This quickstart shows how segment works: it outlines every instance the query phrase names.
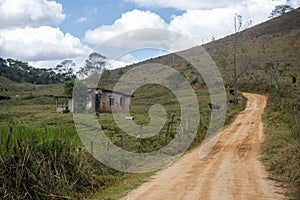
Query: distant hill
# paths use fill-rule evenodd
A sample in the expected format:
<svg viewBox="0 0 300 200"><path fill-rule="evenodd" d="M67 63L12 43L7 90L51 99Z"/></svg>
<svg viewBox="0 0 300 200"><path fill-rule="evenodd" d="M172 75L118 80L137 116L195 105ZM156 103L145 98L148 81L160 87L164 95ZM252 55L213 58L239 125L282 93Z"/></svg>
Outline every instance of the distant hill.
<svg viewBox="0 0 300 200"><path fill-rule="evenodd" d="M293 66L289 69L293 74L300 75L300 66L299 68L300 60L300 8L278 17L271 19L266 22L240 32L238 35L238 62L242 62L239 57L246 56L251 64L252 68L250 68L248 74L259 69L264 69L265 64L269 62L282 62L289 63ZM221 39L204 45L204 47L210 54L222 72L220 60L220 50L230 53L233 52L233 48L234 34ZM252 77L253 79L262 78L267 78L265 77ZM246 78L246 81L252 81ZM259 74L264 76L267 74ZM233 60L230 56L229 59Z"/></svg>
<svg viewBox="0 0 300 200"><path fill-rule="evenodd" d="M247 57L247 61L250 65L248 72L242 78L240 82L246 84L241 84L241 89L252 90L266 90L270 81L269 76L264 69L267 62L275 62L288 63L292 65L289 69L289 77L291 73L300 79L300 9L295 10L277 17L255 26L242 31L238 35L238 56L237 61L240 65L244 61L243 57ZM102 83L110 88L119 78L123 74L130 69L138 65L146 63L155 63L166 64L180 71L189 80L191 84L200 86L203 85L201 76L194 71L192 66L174 53L160 57L151 59L119 69L108 71ZM203 46L211 56L217 65L223 77L225 84L229 87L233 86L230 75L222 66L225 62L226 65L231 65L233 58L232 58L234 35L230 35L222 39L214 41L204 45ZM264 87L259 86L264 85Z"/></svg>

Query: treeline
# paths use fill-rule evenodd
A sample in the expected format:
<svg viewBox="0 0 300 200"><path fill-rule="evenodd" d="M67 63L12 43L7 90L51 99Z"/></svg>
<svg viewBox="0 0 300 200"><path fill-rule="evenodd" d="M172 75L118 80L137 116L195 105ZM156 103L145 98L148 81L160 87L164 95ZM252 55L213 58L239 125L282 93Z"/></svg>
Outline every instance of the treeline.
<svg viewBox="0 0 300 200"><path fill-rule="evenodd" d="M11 58L6 59L0 58L0 76L2 76L15 82L22 83L48 84L50 84L61 83L65 81L65 76L64 74L55 72L53 69L41 69L35 68L31 66L26 62L10 59Z"/></svg>

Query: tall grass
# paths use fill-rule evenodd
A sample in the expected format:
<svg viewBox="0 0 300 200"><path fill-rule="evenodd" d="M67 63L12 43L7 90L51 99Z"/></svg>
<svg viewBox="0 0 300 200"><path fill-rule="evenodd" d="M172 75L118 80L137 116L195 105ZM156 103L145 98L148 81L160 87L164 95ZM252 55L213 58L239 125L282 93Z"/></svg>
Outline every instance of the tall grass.
<svg viewBox="0 0 300 200"><path fill-rule="evenodd" d="M84 149L79 147L80 143L77 137L73 137L75 134L64 130L49 129L47 128L43 130L20 127L13 128L10 140L7 140L8 132L8 128L1 128L0 175L0 196L5 199L39 199L60 198L64 199L73 198L82 198L82 195L98 190L114 183L123 174L104 166L96 160L88 153Z"/></svg>
<svg viewBox="0 0 300 200"><path fill-rule="evenodd" d="M265 132L267 135L267 139L264 148L264 155L263 160L266 165L268 170L272 173L272 178L282 182L285 187L287 187L288 195L294 198L300 198L300 126L300 112L298 91L290 90L285 90L285 97L283 98L279 97L277 93L270 93L268 104L263 118L265 125Z"/></svg>

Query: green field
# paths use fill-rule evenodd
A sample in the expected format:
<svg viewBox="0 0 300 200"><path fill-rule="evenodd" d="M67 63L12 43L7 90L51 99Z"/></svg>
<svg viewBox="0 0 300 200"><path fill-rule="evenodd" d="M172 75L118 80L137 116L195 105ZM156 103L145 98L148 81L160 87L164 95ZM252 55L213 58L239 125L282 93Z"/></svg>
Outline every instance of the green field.
<svg viewBox="0 0 300 200"><path fill-rule="evenodd" d="M11 100L0 101L0 131L1 135L0 142L0 153L1 157L0 168L0 177L3 184L0 189L0 195L8 199L13 198L37 198L41 199L70 197L75 198L83 198L96 192L95 196L104 199L116 198L123 195L125 191L136 187L152 173L141 174L141 175L125 173L108 168L92 157L82 144L76 131L72 113L56 113L54 97L47 97L54 94L63 93L63 85L46 85L18 84L2 78L2 84L6 84L8 91L1 92L1 95L11 97ZM134 94L131 107L131 116L135 116L134 122L139 125L147 125L150 121L148 110L153 104L161 104L166 110L168 123L175 114L172 131L167 134L167 123L162 129L159 135L146 139L137 138L129 136L119 129L114 121L111 113L101 113L98 117L99 122L107 137L116 145L121 147L120 135L124 136L125 150L136 152L149 152L159 149L169 143L176 133L177 122L180 118L180 108L175 96L166 88L154 85L147 85L137 90ZM208 90L199 88L194 90L198 97L201 120L196 137L191 147L197 146L204 138L209 122L210 110L207 104L210 100ZM230 105L228 121L243 107L237 108Z"/></svg>

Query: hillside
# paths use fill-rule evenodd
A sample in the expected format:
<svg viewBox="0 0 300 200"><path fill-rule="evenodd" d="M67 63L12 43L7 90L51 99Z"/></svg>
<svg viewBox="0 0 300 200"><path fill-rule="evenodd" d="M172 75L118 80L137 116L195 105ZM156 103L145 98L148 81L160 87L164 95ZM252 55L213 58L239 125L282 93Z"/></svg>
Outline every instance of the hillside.
<svg viewBox="0 0 300 200"><path fill-rule="evenodd" d="M268 21L238 33L237 52L237 65L238 69L247 63L248 69L239 81L239 90L254 93L262 93L268 96L269 98L265 112L263 116L264 125L264 129L266 136L261 159L271 174L270 178L279 181L281 186L287 190L286 195L290 198L297 198L296 193L300 196L300 107L300 14L300 8ZM201 76L195 71L191 65L175 54L172 54L148 60L143 62L107 73L101 84L111 88L118 78L128 70L135 66L146 63L157 63L166 64L181 72L194 87L200 87L204 86ZM234 35L230 35L222 39L208 43L203 46L211 56L217 65L223 77L226 88L233 88L233 83L231 73L232 68ZM274 76L278 78L280 88L276 90Z"/></svg>
<svg viewBox="0 0 300 200"><path fill-rule="evenodd" d="M249 90L250 85L252 90L266 91L271 81L269 78L269 74L266 74L264 68L266 63L273 62L287 63L291 65L289 72L285 74L286 81L289 85L292 81L292 74L300 78L300 55L300 8L293 11L253 27L247 29L239 33L238 34L238 46L237 59L238 65L242 65L246 60L250 66L247 73L240 80L242 87L246 81L248 87L243 87L241 89ZM202 79L200 75L196 73L192 66L177 55L175 54L166 55L154 58L135 64L123 68L110 71L105 74L101 84L111 88L114 83L128 70L138 65L148 63L158 63L168 65L178 70L194 85L202 85ZM234 34L221 39L204 45L203 46L211 56L219 68L223 77L226 86L232 87L232 79L228 69L226 72L223 68L224 62L227 67L231 68L233 48ZM300 83L297 80L297 85Z"/></svg>

